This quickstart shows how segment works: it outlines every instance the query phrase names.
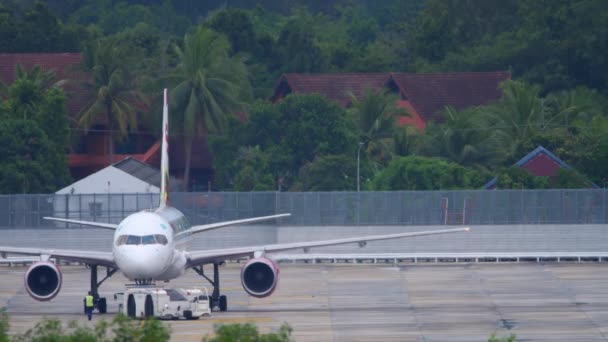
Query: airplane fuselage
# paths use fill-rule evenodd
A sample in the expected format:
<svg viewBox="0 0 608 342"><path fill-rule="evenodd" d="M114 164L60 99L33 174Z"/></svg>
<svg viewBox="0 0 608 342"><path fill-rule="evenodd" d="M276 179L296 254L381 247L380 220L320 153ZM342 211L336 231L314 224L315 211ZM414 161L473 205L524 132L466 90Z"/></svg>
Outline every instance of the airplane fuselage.
<svg viewBox="0 0 608 342"><path fill-rule="evenodd" d="M163 207L154 210L138 212L128 216L119 224L114 235L112 251L116 265L127 278L140 282L148 282L156 280L166 281L177 278L185 272L187 259L185 252L190 237L180 233L190 228L190 224L184 215L178 210L172 207Z"/></svg>

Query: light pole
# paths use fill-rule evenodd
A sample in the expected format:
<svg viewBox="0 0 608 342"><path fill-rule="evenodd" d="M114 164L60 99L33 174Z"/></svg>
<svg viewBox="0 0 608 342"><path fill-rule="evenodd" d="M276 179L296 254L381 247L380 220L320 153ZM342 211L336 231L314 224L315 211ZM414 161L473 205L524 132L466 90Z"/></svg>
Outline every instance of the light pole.
<svg viewBox="0 0 608 342"><path fill-rule="evenodd" d="M358 146L357 159L357 192L361 191L360 190L360 152L361 148L364 144L363 142L359 142Z"/></svg>

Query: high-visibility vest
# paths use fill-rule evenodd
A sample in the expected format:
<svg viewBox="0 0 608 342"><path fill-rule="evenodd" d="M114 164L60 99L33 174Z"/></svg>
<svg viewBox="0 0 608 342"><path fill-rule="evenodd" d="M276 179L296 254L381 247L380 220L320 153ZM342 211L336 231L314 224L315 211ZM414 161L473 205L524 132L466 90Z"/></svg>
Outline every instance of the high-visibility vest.
<svg viewBox="0 0 608 342"><path fill-rule="evenodd" d="M85 298L85 303L86 307L94 307L94 300L93 296L89 295L88 294Z"/></svg>

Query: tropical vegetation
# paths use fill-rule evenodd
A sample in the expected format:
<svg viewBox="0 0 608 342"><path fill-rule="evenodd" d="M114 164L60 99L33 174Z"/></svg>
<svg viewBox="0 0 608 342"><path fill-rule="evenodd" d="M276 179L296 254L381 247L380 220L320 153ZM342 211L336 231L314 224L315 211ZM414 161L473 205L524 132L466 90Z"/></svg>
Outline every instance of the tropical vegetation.
<svg viewBox="0 0 608 342"><path fill-rule="evenodd" d="M608 6L604 0L571 0L537 1L516 0L312 1L179 1L175 0L67 1L7 0L0 3L0 53L51 52L84 52L84 67L91 76L87 105L75 122L65 116L65 95L55 85L64 83L41 70L17 71L16 81L0 86L0 113L8 119L2 125L3 134L0 193L53 191L70 181L64 153L78 137L102 122L112 134L107 148L111 151L137 131L137 122L149 123L143 128L157 134L159 91L170 86L174 135L183 142L185 179L191 178L192 145L206 139L213 155L214 190L354 190L359 182L367 190L476 188L497 176L499 188L527 188L604 186L608 175L608 76L607 49ZM390 94L370 91L352 100L347 110L317 95L291 95L275 106L268 99L277 79L282 73L409 72L499 71L510 70L513 79L502 84L503 97L497 102L475 108L444 108L442 123L429 123L423 132L397 125L393 117L399 113ZM539 179L513 169L513 163L540 145L545 147L572 167L552 179ZM423 172L414 185L391 178L395 170L412 172L432 166L434 172Z"/></svg>

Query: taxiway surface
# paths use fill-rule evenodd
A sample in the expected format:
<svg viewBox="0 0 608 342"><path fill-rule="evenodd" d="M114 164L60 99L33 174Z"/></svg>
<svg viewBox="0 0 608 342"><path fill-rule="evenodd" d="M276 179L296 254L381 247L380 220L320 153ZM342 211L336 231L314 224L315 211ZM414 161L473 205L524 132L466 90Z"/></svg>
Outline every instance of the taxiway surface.
<svg viewBox="0 0 608 342"><path fill-rule="evenodd" d="M608 341L608 264L555 264L443 264L421 265L281 265L281 281L273 296L263 299L250 298L240 287L240 264L227 264L221 268L222 293L228 296L229 312L213 312L211 317L195 321L170 321L173 341L199 341L207 334L212 333L214 324L253 322L264 332L278 329L282 322L288 322L294 329L293 335L296 341L484 341L493 333L504 336L515 333L520 341ZM23 286L24 267L4 267L0 268L0 307L6 307L11 318L11 333L23 332L45 317L61 318L65 322L73 320L89 325L82 311L82 300L89 282L89 272L83 267L73 266L63 267L63 285L60 293L52 302L42 303L30 299ZM107 297L111 313L117 312L117 304L112 298L113 293L123 291L126 279L118 273L101 286L100 292ZM173 287L196 287L206 283L190 269L185 276L169 284ZM95 315L92 325L103 317ZM104 317L111 319L112 313Z"/></svg>

